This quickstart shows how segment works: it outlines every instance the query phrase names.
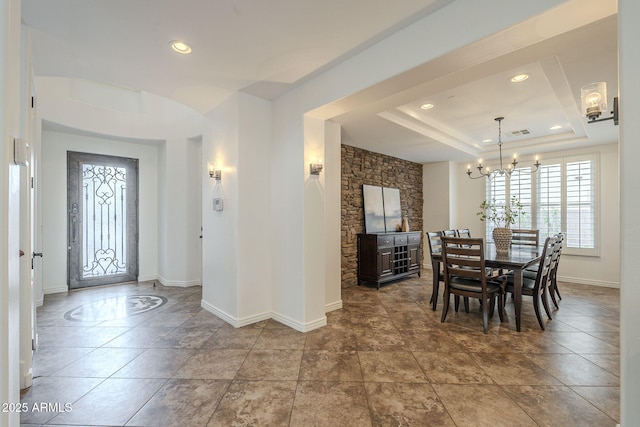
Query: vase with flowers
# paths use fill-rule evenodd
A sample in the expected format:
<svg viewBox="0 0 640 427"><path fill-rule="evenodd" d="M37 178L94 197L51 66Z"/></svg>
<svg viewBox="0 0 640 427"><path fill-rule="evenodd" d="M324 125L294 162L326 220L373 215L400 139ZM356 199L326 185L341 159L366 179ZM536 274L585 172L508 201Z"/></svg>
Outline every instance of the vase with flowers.
<svg viewBox="0 0 640 427"><path fill-rule="evenodd" d="M497 203L494 198L490 201L484 200L480 206L480 210L477 214L481 221L490 221L494 224L493 233L493 237L497 252L503 253L508 252L512 238L512 232L510 228L516 221L519 217L525 214L523 207L519 200L515 196L510 199L509 205Z"/></svg>

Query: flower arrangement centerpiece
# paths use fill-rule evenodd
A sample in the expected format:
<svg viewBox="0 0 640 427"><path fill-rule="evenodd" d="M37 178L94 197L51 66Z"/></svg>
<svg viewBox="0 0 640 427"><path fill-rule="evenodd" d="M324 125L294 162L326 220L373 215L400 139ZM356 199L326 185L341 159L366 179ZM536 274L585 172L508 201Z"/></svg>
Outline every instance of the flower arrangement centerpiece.
<svg viewBox="0 0 640 427"><path fill-rule="evenodd" d="M515 196L510 199L509 205L498 204L495 199L490 201L484 200L480 206L480 210L477 214L481 221L490 221L494 224L493 237L497 252L507 252L511 243L512 237L510 226L514 224L519 217L525 214L523 207L519 200Z"/></svg>

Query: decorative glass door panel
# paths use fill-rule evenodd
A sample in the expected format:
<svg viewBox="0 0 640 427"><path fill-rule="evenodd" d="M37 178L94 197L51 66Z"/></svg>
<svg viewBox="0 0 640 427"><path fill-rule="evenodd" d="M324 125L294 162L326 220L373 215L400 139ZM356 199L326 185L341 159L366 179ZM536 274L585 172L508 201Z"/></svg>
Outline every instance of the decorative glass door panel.
<svg viewBox="0 0 640 427"><path fill-rule="evenodd" d="M138 232L137 198L138 194L137 159L133 159L84 153L68 152L68 222L69 240L68 275L70 289L76 288L133 281L137 280L138 272L138 258L137 254Z"/></svg>

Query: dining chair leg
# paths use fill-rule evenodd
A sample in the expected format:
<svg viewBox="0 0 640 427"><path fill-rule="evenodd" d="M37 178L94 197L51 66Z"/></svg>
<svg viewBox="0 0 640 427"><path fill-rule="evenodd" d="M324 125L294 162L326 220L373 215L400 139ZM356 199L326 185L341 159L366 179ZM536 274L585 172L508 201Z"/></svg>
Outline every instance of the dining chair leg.
<svg viewBox="0 0 640 427"><path fill-rule="evenodd" d="M493 297L490 297L489 302L488 312L489 318L493 318L495 305L495 297L491 296Z"/></svg>
<svg viewBox="0 0 640 427"><path fill-rule="evenodd" d="M439 289L439 280L438 283L434 282L433 287L432 295L431 297L432 309L434 312L437 308L437 305Z"/></svg>
<svg viewBox="0 0 640 427"><path fill-rule="evenodd" d="M445 288L445 292L443 296L443 308L441 320L441 323L444 323L448 312L449 306L450 294Z"/></svg>
<svg viewBox="0 0 640 427"><path fill-rule="evenodd" d="M499 293L498 296L498 313L500 321L503 322L504 320L503 307L504 309L504 293Z"/></svg>
<svg viewBox="0 0 640 427"><path fill-rule="evenodd" d="M469 299L468 297L464 297L464 302L465 312L468 313L469 313Z"/></svg>
<svg viewBox="0 0 640 427"><path fill-rule="evenodd" d="M550 321L551 319L552 321L551 313L548 301L547 294L547 287L544 287L542 291L541 299L546 313Z"/></svg>
<svg viewBox="0 0 640 427"><path fill-rule="evenodd" d="M455 295L454 298L454 308L455 312L457 312L459 311L459 307L460 299L459 295Z"/></svg>
<svg viewBox="0 0 640 427"><path fill-rule="evenodd" d="M489 312L489 308L487 307L487 303L485 302L482 307L483 315L483 325L484 333L487 334L488 332L488 324Z"/></svg>
<svg viewBox="0 0 640 427"><path fill-rule="evenodd" d="M533 296L533 300L534 310L539 324L542 330L545 330L545 327L541 317L539 304L540 300L540 296L534 294Z"/></svg>
<svg viewBox="0 0 640 427"><path fill-rule="evenodd" d="M552 282L549 287L549 295L556 309L560 308L559 307L558 304L556 300L555 293L556 292Z"/></svg>
<svg viewBox="0 0 640 427"><path fill-rule="evenodd" d="M552 281L554 290L557 295L559 300L562 300L562 298L559 292L557 284L556 275L554 274Z"/></svg>

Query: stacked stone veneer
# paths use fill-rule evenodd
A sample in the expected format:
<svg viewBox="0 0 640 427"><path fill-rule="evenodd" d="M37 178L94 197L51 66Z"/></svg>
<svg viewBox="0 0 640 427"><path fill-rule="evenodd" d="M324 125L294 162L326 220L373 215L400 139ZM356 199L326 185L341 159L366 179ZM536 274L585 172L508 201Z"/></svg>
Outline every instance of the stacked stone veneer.
<svg viewBox="0 0 640 427"><path fill-rule="evenodd" d="M422 231L423 219L423 168L422 164L412 162L342 144L341 163L342 172L341 191L341 244L342 266L342 288L357 285L357 234L365 232L363 195L362 184L395 188L399 189L403 215L407 215L411 231ZM421 251L424 258L424 241L421 245Z"/></svg>

